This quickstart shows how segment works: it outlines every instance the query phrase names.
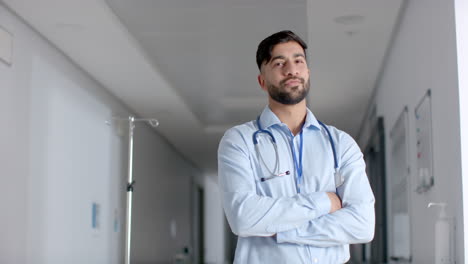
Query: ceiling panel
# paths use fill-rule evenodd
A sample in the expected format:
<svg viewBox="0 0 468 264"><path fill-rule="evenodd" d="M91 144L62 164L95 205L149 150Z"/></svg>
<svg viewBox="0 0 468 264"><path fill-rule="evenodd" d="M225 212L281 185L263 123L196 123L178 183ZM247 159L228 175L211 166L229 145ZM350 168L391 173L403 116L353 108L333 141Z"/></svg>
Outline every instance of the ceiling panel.
<svg viewBox="0 0 468 264"><path fill-rule="evenodd" d="M253 118L252 114L265 106L266 100L248 112L238 107L234 109L226 109L222 103L225 97L245 98L265 96L257 84L258 70L255 61L255 54L258 43L266 36L280 29L293 29L307 39L307 1L295 1L287 4L283 1L270 1L268 5L261 1L214 1L192 1L198 4L181 5L180 1L171 2L147 1L129 1L107 0L111 7L142 46L160 70L202 123L206 126L234 124L244 122Z"/></svg>

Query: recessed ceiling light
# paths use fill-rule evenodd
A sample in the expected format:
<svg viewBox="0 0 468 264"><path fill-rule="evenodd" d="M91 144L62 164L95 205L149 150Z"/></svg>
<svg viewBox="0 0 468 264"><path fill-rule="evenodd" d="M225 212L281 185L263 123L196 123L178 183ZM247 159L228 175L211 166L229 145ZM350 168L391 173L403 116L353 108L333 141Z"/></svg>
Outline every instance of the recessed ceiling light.
<svg viewBox="0 0 468 264"><path fill-rule="evenodd" d="M337 24L350 25L354 25L362 23L364 21L365 17L360 15L346 15L344 16L340 16L335 18L334 20Z"/></svg>

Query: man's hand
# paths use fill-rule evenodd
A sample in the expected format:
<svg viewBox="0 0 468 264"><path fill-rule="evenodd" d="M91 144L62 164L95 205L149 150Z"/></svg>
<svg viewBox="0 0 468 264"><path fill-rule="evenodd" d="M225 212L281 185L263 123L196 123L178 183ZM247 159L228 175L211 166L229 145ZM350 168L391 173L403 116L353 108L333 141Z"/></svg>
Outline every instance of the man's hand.
<svg viewBox="0 0 468 264"><path fill-rule="evenodd" d="M331 206L330 213L332 213L342 208L342 204L340 199L336 194L331 192L327 192L327 194L331 202Z"/></svg>

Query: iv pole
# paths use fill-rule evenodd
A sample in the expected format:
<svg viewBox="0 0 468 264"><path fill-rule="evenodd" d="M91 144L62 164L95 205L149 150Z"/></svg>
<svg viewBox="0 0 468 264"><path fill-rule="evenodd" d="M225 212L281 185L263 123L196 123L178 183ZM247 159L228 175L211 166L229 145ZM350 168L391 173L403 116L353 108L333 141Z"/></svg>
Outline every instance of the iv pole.
<svg viewBox="0 0 468 264"><path fill-rule="evenodd" d="M136 118L132 116L128 116L129 126L129 154L128 159L129 157L128 164L128 180L126 188L127 195L126 218L126 229L125 260L125 264L130 264L131 237L131 228L132 206L132 200L133 190L135 182L133 179L133 140L134 134L135 122L148 122L152 127L156 127L160 124L156 119L148 118ZM115 118L113 119L126 120L122 118Z"/></svg>

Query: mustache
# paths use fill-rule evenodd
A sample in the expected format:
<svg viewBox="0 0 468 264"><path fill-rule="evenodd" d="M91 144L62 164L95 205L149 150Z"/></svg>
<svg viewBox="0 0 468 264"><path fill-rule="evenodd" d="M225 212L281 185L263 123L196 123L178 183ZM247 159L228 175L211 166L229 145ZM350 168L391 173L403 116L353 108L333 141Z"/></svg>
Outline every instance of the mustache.
<svg viewBox="0 0 468 264"><path fill-rule="evenodd" d="M297 80L301 82L302 85L303 83L304 85L305 81L303 78L297 77L289 77L287 78L286 78L280 82L280 85L284 85L287 81L292 80Z"/></svg>

